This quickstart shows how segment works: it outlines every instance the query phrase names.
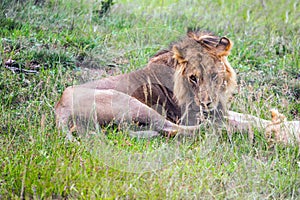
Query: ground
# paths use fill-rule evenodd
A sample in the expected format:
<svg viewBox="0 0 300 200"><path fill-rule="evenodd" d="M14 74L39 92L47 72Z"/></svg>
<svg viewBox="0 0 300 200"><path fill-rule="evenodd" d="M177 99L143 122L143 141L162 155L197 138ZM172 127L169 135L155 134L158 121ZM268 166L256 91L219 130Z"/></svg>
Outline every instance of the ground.
<svg viewBox="0 0 300 200"><path fill-rule="evenodd" d="M94 0L75 0L13 1L5 0L0 3L0 61L1 65L0 76L1 109L0 118L0 198L53 198L57 199L72 198L88 199L93 198L128 198L185 199L189 198L220 199L298 199L300 195L300 155L298 146L285 146L280 144L268 145L261 132L254 132L255 140L251 143L246 133L235 133L229 137L225 133L218 135L209 129L201 131L201 137L196 141L177 144L165 138L158 138L151 140L139 140L129 138L120 127L108 127L101 131L107 133L104 148L100 152L94 151L88 144L67 142L64 136L55 129L54 105L67 86L111 75L129 72L141 68L147 63L150 56L170 43L184 35L188 27L198 27L212 31L221 36L226 35L235 43L229 59L230 63L237 72L239 85L231 102L231 110L255 115L270 120L269 110L275 107L290 120L300 120L300 61L299 2L295 0L289 1L277 0L270 2L261 0L249 1L210 1L156 0L152 1L122 0L117 1L106 15L100 14L101 2ZM130 155L152 155L139 162L129 162ZM144 168L148 162L154 164L157 158L153 155L170 155L158 158L163 160L162 164Z"/></svg>

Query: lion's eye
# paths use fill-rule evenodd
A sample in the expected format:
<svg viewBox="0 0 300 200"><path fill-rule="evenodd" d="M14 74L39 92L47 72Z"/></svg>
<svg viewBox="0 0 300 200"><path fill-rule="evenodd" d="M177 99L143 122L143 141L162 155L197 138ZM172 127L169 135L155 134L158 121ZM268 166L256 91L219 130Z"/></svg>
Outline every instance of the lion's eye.
<svg viewBox="0 0 300 200"><path fill-rule="evenodd" d="M212 76L211 76L213 81L216 81L218 78L218 74L217 73L213 73Z"/></svg>
<svg viewBox="0 0 300 200"><path fill-rule="evenodd" d="M198 82L198 77L194 75L192 75L189 77L190 81L194 84L197 84Z"/></svg>

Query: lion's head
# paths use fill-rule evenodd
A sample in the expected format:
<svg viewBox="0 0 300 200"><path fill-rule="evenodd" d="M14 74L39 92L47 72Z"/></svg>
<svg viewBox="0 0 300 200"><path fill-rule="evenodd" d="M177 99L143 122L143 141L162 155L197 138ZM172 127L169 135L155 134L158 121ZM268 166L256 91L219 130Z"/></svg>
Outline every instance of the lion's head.
<svg viewBox="0 0 300 200"><path fill-rule="evenodd" d="M195 103L203 112L208 113L214 110L225 111L225 107L229 97L231 96L236 84L236 74L227 59L233 44L228 38L215 36L209 33L196 31L190 31L184 39L177 43L173 44L171 48L173 55L175 68L174 81L174 93L179 105Z"/></svg>

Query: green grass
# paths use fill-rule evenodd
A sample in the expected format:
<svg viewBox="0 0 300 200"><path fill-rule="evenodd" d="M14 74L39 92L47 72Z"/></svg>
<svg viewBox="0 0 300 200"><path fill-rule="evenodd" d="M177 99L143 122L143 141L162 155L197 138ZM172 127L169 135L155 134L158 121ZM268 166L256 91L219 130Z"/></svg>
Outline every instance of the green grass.
<svg viewBox="0 0 300 200"><path fill-rule="evenodd" d="M300 61L299 2L295 0L289 1L278 0L272 1L204 1L158 0L149 1L127 0L117 0L108 16L100 18L96 11L102 8L99 0L46 0L35 6L33 1L13 1L5 0L0 3L0 62L2 67L0 73L0 199L41 199L89 199L93 198L154 199L300 199L300 154L298 146L285 146L278 144L270 148L263 137L263 133L255 132L255 142L251 144L246 134L236 133L229 139L225 133L220 137L211 130L203 130L203 137L197 140L180 143L164 138L157 138L150 141L132 139L123 134L122 129L107 128L108 135L100 149L104 153L91 151L88 145L66 142L64 136L55 129L54 106L63 91L67 86L111 75L129 72L141 68L147 63L150 56L185 34L187 27L197 27L210 30L221 36L227 35L235 44L229 59L238 74L239 86L232 101L231 109L270 119L269 109L276 107L291 120L300 120ZM161 157L163 164L156 166L154 160L141 159L141 162L130 162L126 159L144 152L148 155L158 155L170 152L170 157ZM29 70L37 70L39 74L13 73L4 67L7 59L14 59L16 67ZM142 165L147 165L147 161L154 165L152 171Z"/></svg>

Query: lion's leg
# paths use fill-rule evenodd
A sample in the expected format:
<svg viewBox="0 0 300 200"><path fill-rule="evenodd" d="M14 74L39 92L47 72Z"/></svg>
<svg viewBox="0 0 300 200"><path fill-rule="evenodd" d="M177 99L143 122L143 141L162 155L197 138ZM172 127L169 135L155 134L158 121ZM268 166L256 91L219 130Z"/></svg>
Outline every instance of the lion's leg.
<svg viewBox="0 0 300 200"><path fill-rule="evenodd" d="M167 133L173 135L180 133L189 133L199 128L199 126L192 126L190 127L177 125L169 121L164 117L156 111L145 104L130 96L126 94L113 90L97 90L95 94L95 102L97 114L98 121L101 125L113 120L119 124L125 122L129 123L136 122L149 125L154 131ZM103 121L104 118L107 121Z"/></svg>
<svg viewBox="0 0 300 200"><path fill-rule="evenodd" d="M296 140L300 145L300 121L283 121L279 123L272 121L262 119L251 115L238 113L232 111L228 111L228 113L226 117L227 119L228 125L229 130L240 131L244 131L248 132L249 136L253 139L253 129L256 129L265 133L265 137L271 137L268 135L274 133L276 138L274 140L286 143L289 141Z"/></svg>
<svg viewBox="0 0 300 200"><path fill-rule="evenodd" d="M266 128L266 126L271 122L251 115L238 113L237 112L229 111L228 112L226 118L227 118L229 125L237 130L244 131L248 131L250 127L255 127L260 130L262 130Z"/></svg>
<svg viewBox="0 0 300 200"><path fill-rule="evenodd" d="M73 98L72 98L74 90L74 87L71 86L71 87L66 88L61 98L57 104L56 103L55 107L56 125L59 130L62 130L63 133L66 133L67 138L70 140L72 140L73 136L72 138L71 130L69 130L69 123L72 116L72 112Z"/></svg>
<svg viewBox="0 0 300 200"><path fill-rule="evenodd" d="M164 117L154 110L136 99L126 94L113 90L98 90L79 87L72 87L66 89L60 101L56 107L56 117L58 126L62 127L66 127L71 116L76 117L82 117L93 121L103 125L107 124L113 121L119 124L125 122L131 123L132 122L137 122L149 125L153 128L153 130L158 132L163 131L172 134L187 132L191 132L200 127L197 126L193 127L179 126L165 119Z"/></svg>

